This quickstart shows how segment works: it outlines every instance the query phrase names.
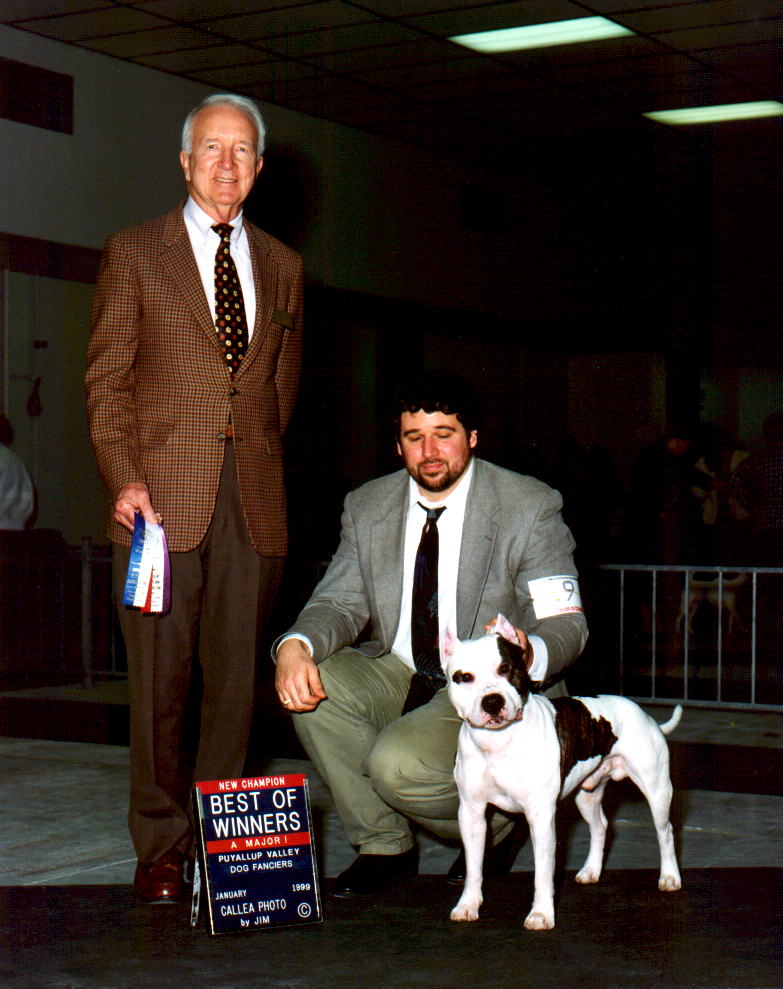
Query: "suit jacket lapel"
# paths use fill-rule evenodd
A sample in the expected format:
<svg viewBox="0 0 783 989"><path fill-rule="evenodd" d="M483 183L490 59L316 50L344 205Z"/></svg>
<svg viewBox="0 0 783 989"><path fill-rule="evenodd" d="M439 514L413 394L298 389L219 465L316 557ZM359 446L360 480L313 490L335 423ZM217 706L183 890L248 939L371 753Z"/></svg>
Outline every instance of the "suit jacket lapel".
<svg viewBox="0 0 783 989"><path fill-rule="evenodd" d="M500 528L498 518L500 507L495 490L485 472L482 461L476 459L473 479L467 501L463 528L457 586L457 634L459 639L466 639L480 633L475 627L484 589L488 576Z"/></svg>
<svg viewBox="0 0 783 989"><path fill-rule="evenodd" d="M376 518L371 527L370 562L373 587L376 595L380 628L379 637L385 648L390 649L395 637L401 608L403 579L405 528L408 499L408 473L401 470L399 485L386 500L378 504Z"/></svg>
<svg viewBox="0 0 783 989"><path fill-rule="evenodd" d="M165 216L162 238L161 263L181 293L186 304L194 314L199 324L219 350L213 317L207 300L182 214L182 206Z"/></svg>
<svg viewBox="0 0 783 989"><path fill-rule="evenodd" d="M262 344L271 324L277 292L277 266L272 263L266 238L260 230L249 223L245 222L249 245L256 297L256 312L253 333L248 350L245 366L251 363Z"/></svg>

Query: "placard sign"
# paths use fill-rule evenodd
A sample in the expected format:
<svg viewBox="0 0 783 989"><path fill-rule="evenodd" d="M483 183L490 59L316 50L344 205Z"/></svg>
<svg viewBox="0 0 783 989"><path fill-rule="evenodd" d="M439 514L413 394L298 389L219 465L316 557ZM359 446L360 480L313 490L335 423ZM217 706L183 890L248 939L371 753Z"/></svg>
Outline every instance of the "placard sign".
<svg viewBox="0 0 783 989"><path fill-rule="evenodd" d="M193 800L199 858L198 874L195 879L191 923L196 925L202 904L205 910L207 928L212 935L232 931L318 923L322 918L316 867L311 839L311 820L307 779L303 774L286 775L195 783Z"/></svg>

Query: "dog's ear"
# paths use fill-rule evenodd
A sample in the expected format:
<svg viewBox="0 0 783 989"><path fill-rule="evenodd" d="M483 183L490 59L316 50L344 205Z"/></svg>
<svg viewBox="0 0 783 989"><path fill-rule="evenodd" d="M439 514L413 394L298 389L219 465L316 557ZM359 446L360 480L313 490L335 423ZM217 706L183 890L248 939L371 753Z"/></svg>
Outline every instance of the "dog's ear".
<svg viewBox="0 0 783 989"><path fill-rule="evenodd" d="M506 640L515 644L520 645L519 639L516 630L507 619L499 612L495 625L494 631L500 635Z"/></svg>
<svg viewBox="0 0 783 989"><path fill-rule="evenodd" d="M440 647L441 666L445 669L454 651L456 645L458 641L456 636L450 628L447 628L439 643Z"/></svg>

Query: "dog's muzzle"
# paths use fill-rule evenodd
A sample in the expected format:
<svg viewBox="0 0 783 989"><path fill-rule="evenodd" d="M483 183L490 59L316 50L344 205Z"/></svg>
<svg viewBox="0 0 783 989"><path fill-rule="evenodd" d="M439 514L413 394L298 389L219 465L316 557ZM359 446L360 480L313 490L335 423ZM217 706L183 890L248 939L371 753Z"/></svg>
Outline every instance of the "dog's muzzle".
<svg viewBox="0 0 783 989"><path fill-rule="evenodd" d="M508 705L508 699L498 692L493 692L482 696L479 704L477 714L481 716L475 719L466 718L471 727L495 730L502 729L522 718L522 710L514 711L513 705Z"/></svg>

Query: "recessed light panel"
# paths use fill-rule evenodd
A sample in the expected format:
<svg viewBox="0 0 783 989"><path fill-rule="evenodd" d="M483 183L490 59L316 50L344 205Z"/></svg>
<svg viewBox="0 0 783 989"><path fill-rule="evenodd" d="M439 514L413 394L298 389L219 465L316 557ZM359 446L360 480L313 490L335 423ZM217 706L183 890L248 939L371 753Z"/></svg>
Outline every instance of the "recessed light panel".
<svg viewBox="0 0 783 989"><path fill-rule="evenodd" d="M493 53L554 46L599 40L631 35L635 33L608 19L597 16L540 24L454 36L448 40L483 53Z"/></svg>
<svg viewBox="0 0 783 989"><path fill-rule="evenodd" d="M783 115L783 103L770 100L701 107L697 107L644 113L644 116L657 122L675 126L695 125L736 120L744 120Z"/></svg>

